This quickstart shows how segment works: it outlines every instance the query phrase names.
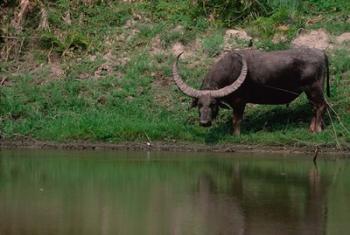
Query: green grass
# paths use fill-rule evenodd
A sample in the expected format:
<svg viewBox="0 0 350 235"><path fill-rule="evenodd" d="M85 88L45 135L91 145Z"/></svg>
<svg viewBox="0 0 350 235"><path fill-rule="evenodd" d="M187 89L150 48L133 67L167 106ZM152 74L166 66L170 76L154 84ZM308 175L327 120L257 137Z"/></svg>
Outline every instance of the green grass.
<svg viewBox="0 0 350 235"><path fill-rule="evenodd" d="M171 54L172 45L179 41L189 48L199 45L190 59L183 59L180 63L182 74L189 84L199 88L202 79L214 58L222 52L225 27L233 25L243 27L255 38L254 47L266 50L286 49L300 28L326 28L334 37L350 29L347 22L350 9L348 1L249 1L241 1L243 5L235 6L237 11L244 9L239 18L236 11L215 16L226 8L226 1L213 1L204 7L200 4L194 5L188 1L173 2L164 0L137 2L132 4L109 1L95 2L91 6L63 0L47 2L49 16L50 32L39 31L34 21L27 25L18 37L24 39L20 54L10 55L9 60L1 59L0 74L8 79L0 89L0 134L2 138L29 137L42 140L64 141L73 140L106 141L146 141L148 136L151 140L175 140L208 143L224 143L304 145L320 144L334 146L338 143L346 147L350 140L350 114L349 86L350 62L349 52L340 48L329 53L331 64L331 87L332 97L328 99L337 115L331 111L335 134L330 117L325 113L326 130L320 134L309 134L308 128L312 113L305 97L301 97L288 108L284 106L248 106L242 126L242 136L230 136L231 111L221 110L219 117L212 128L207 129L199 127L197 109L188 110L191 100L180 93L171 81L171 68L174 58ZM51 63L57 63L65 73L60 78L53 78ZM273 43L272 38L277 32L286 36L287 42ZM66 24L61 17L69 8L72 24ZM11 17L0 18L3 24L2 32L6 32ZM322 19L311 25L304 22L321 14ZM160 41L155 52L153 42L158 37ZM0 42L0 46L6 49L6 44Z"/></svg>
<svg viewBox="0 0 350 235"><path fill-rule="evenodd" d="M224 39L221 32L215 32L214 34L207 37L203 39L203 46L202 44L205 53L206 53L211 57L217 56L223 49L223 47Z"/></svg>

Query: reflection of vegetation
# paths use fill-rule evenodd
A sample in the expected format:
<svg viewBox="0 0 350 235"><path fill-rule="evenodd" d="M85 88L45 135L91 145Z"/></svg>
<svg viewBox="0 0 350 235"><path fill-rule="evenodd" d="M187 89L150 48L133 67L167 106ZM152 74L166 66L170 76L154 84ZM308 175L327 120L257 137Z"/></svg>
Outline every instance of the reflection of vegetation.
<svg viewBox="0 0 350 235"><path fill-rule="evenodd" d="M47 181L58 181L68 183L75 183L93 180L99 182L112 183L128 181L131 182L135 181L140 183L144 181L151 183L155 180L164 181L172 180L180 182L190 182L195 183L198 176L204 175L208 175L212 178L222 191L227 191L228 187L232 180L232 175L235 167L238 167L239 171L242 175L242 180L253 180L275 184L283 184L290 181L295 185L305 183L309 168L313 166L309 161L304 163L295 161L290 161L281 162L273 160L262 160L252 161L248 159L235 160L223 158L206 158L194 159L192 158L182 161L175 159L154 159L148 160L142 159L116 159L102 160L98 157L89 158L85 160L81 157L65 158L55 156L50 158L32 157L25 158L19 157L8 157L2 156L0 164L0 171L2 175L2 179L6 179L7 183L13 183L19 180L29 180L33 183L40 184L44 178ZM329 174L329 166L321 164L321 171L325 170L324 174Z"/></svg>
<svg viewBox="0 0 350 235"><path fill-rule="evenodd" d="M328 198L327 203L329 209L327 215L328 213L328 220L327 227L328 229L327 234L347 234L350 230L349 218L350 216L350 205L349 201L350 195L350 171L349 169L350 165L349 161L337 161L333 164L335 165L335 170L332 179L332 185L331 189L327 195Z"/></svg>
<svg viewBox="0 0 350 235"><path fill-rule="evenodd" d="M251 187L256 189L260 188L267 192L272 191L275 187L298 188L302 190L308 187L308 171L312 166L310 162L285 162L281 163L273 160L261 160L256 162L249 160L214 159L210 158L198 159L188 159L183 161L173 160L150 160L148 161L140 159L128 160L101 160L97 158L88 159L76 158L71 159L58 157L46 158L45 159L34 157L27 158L5 157L1 158L0 170L2 176L0 181L6 182L6 185L26 182L33 186L37 186L48 183L47 186L62 187L70 185L89 183L93 183L97 185L112 186L109 190L118 190L118 185L123 187L135 185L136 187L149 188L150 184L161 183L170 183L174 188L183 189L195 186L198 177L205 175L209 176L213 181L218 191L229 193L234 182L232 176L235 170L239 172L239 180L248 187ZM330 174L330 168L325 165L321 165L321 171L325 170L324 175Z"/></svg>
<svg viewBox="0 0 350 235"><path fill-rule="evenodd" d="M310 161L302 159L291 159L223 158L211 156L179 158L177 153L175 157L150 154L150 159L143 154L134 157L130 153L118 158L114 153L99 153L100 156L87 153L57 154L45 152L24 156L1 152L0 157L0 205L22 214L20 207L15 208L13 203L21 205L26 200L26 208L35 211L40 210L35 206L38 202L53 210L50 218L54 220L61 215L72 221L83 212L84 216L79 225L99 227L101 222L98 214L107 213L110 218L117 218L114 222L106 222L111 230L123 228L134 233L142 233L139 229L163 223L162 233L167 233L174 220L184 221L188 224L207 223L200 226L210 226L215 220L208 222L197 220L209 213L213 218L220 216L223 211L214 208L225 208L232 211L232 218L245 217L245 226L249 226L249 221L264 221L268 223L313 223L318 226L325 223L322 213L324 206L328 205L332 216L336 216L332 210L338 204L326 203L327 195L332 195L337 200L344 198L344 193L348 192L349 181L345 174L346 164L338 173L337 178L332 178L337 170L338 165L331 162L320 162L318 174ZM93 224L84 223L88 216L93 216ZM332 193L334 185L340 194ZM329 188L331 180L338 182ZM204 207L214 211L205 211ZM194 234L201 234L197 232L190 230ZM58 204L61 210L55 209ZM66 225L77 226L76 224Z"/></svg>

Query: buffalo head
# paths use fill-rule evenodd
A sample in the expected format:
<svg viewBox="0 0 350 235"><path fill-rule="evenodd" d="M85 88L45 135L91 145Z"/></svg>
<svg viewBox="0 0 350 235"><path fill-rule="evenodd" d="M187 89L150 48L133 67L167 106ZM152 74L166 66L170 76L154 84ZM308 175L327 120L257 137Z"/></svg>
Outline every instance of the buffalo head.
<svg viewBox="0 0 350 235"><path fill-rule="evenodd" d="M199 121L200 125L204 127L207 127L211 126L212 120L215 119L218 113L219 109L219 100L216 98L206 95L204 95L197 98L193 98L192 102L191 107L198 107L199 115Z"/></svg>
<svg viewBox="0 0 350 235"><path fill-rule="evenodd" d="M240 55L242 59L242 68L239 77L231 84L227 86L220 89L214 90L198 90L191 87L186 84L181 78L179 74L177 66L181 53L177 57L176 61L173 65L173 78L175 82L178 87L184 94L194 98L192 103L192 107L198 106L200 120L199 118L200 125L206 127L211 126L212 120L217 116L220 104L220 98L224 97L232 93L238 89L244 81L246 77L247 73L247 63L244 57Z"/></svg>

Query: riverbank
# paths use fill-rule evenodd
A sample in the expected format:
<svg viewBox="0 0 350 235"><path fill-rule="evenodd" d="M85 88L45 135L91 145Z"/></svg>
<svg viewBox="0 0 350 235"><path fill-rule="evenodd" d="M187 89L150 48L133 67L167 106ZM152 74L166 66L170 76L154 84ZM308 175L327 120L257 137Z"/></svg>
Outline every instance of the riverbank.
<svg viewBox="0 0 350 235"><path fill-rule="evenodd" d="M338 148L330 146L281 146L276 145L272 146L264 145L225 144L210 144L212 145L186 142L170 142L158 141L150 143L148 142L126 142L116 143L94 142L81 141L67 142L61 142L39 141L27 139L16 140L4 140L0 141L0 149L44 149L48 150L52 149L65 150L102 150L125 151L158 151L181 152L206 152L227 153L231 152L244 153L261 153L304 154L314 156L316 149L319 154L332 154L332 155L348 157L350 156L350 147L346 147Z"/></svg>
<svg viewBox="0 0 350 235"><path fill-rule="evenodd" d="M32 139L57 143L67 142L110 143L157 143L204 143L209 145L286 146L328 146L343 148L350 144L350 23L350 4L348 0L302 1L238 1L236 5L220 0L203 4L199 1L123 1L73 1L28 1L27 16L19 21L11 21L18 15L20 5L6 1L0 4L0 48L0 140ZM312 117L312 109L304 94L288 106L247 105L239 137L231 136L232 110L221 110L211 129L198 126L198 110L189 108L192 99L184 96L173 83L171 67L177 53L184 51L179 67L184 80L197 89L209 67L228 50L247 48L267 51L285 49L298 46L316 46L326 51L330 62L331 97L327 98L331 108L325 115L325 130L317 135L307 131ZM47 12L47 18L40 18L41 12ZM22 21L21 27L11 24ZM226 9L238 9L228 13Z"/></svg>

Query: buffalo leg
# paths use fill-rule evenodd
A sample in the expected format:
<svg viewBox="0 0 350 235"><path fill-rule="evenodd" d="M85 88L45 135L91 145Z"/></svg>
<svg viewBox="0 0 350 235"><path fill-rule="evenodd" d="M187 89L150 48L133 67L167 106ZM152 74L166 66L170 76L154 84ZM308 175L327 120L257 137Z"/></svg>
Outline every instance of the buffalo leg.
<svg viewBox="0 0 350 235"><path fill-rule="evenodd" d="M306 92L308 98L310 102L313 106L313 115L310 126L310 131L313 132L321 132L323 128L323 117L322 119L323 114L327 107L326 101L325 101L322 89L322 86L316 86L311 89L307 91Z"/></svg>
<svg viewBox="0 0 350 235"><path fill-rule="evenodd" d="M313 110L314 114L312 115L314 115L311 120L310 127L309 128L310 132L315 132L316 128L316 116L315 118L316 114L315 116L315 110Z"/></svg>
<svg viewBox="0 0 350 235"><path fill-rule="evenodd" d="M243 115L245 107L246 104L238 104L233 106L233 121L232 119L233 127L233 134L237 136L241 135L240 134L240 125Z"/></svg>

